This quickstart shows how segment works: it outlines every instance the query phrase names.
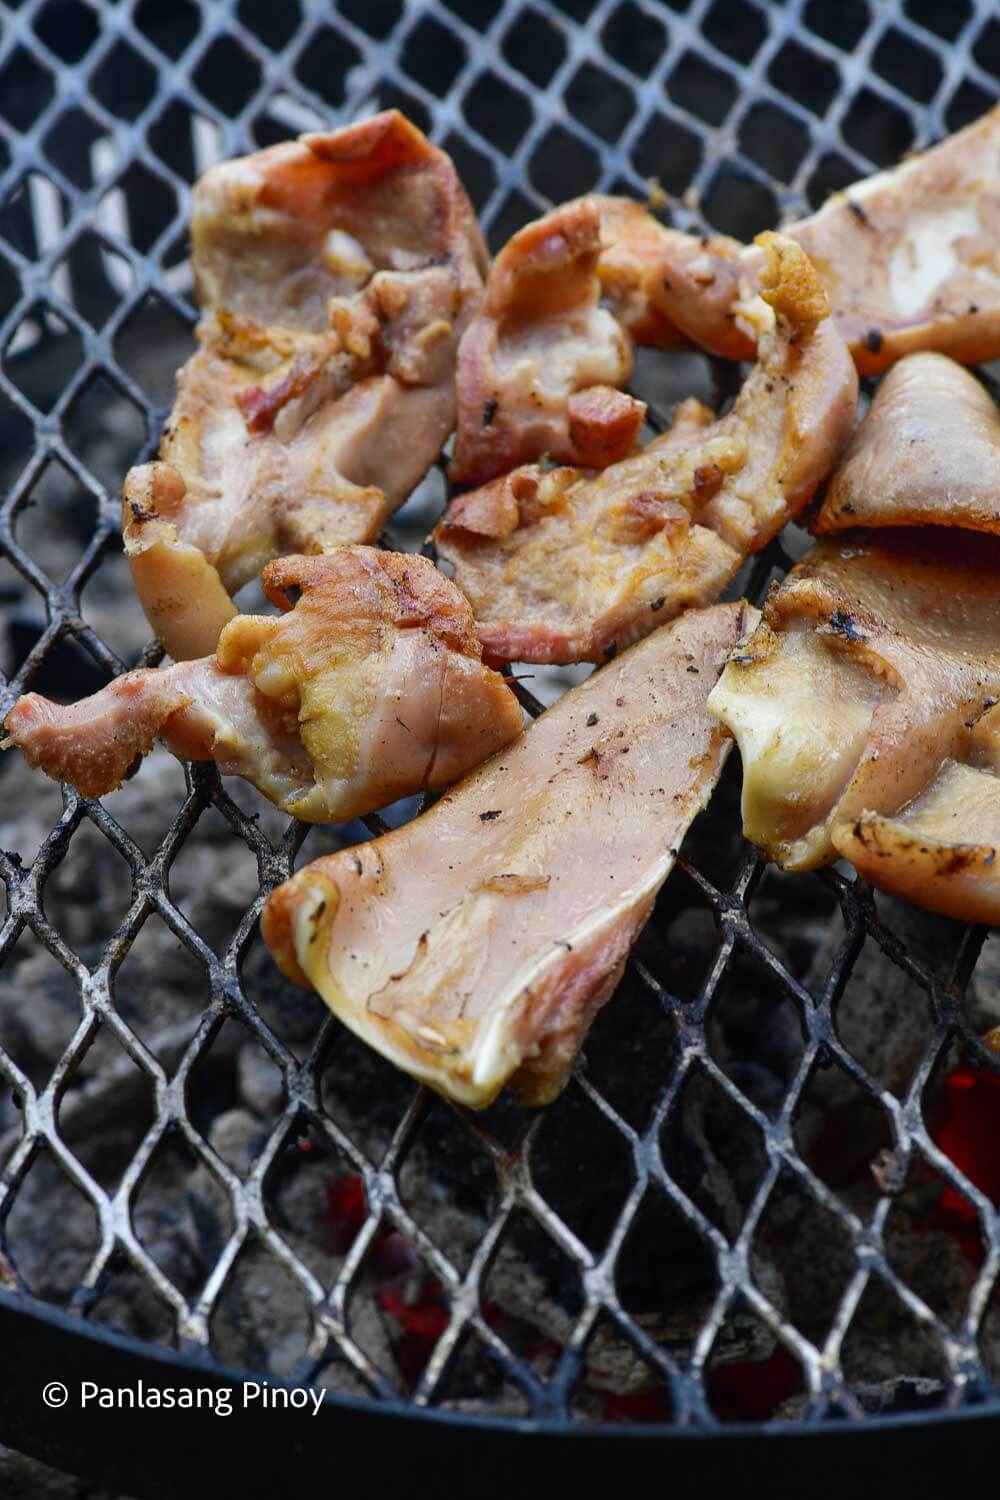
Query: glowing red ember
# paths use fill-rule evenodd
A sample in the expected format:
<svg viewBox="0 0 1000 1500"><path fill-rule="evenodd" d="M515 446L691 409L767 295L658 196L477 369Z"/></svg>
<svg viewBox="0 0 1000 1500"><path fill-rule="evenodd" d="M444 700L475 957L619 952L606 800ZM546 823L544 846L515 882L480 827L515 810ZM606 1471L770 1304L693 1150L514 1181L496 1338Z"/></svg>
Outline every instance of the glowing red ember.
<svg viewBox="0 0 1000 1500"><path fill-rule="evenodd" d="M944 1088L944 1107L941 1119L933 1133L935 1144L994 1205L1000 1204L1000 1152L996 1149L1000 1135L1000 1078L985 1069L975 1070L964 1065L955 1069L947 1078ZM943 1215L964 1224L973 1223L977 1218L975 1207L964 1197L948 1185L942 1195L941 1210Z"/></svg>
<svg viewBox="0 0 1000 1500"><path fill-rule="evenodd" d="M399 1337L393 1341L393 1352L402 1375L411 1388L416 1386L439 1339L447 1326L449 1314L443 1287L434 1278L422 1277L419 1284L419 1295L411 1301L401 1287L384 1286L379 1294L380 1306L399 1326Z"/></svg>
<svg viewBox="0 0 1000 1500"><path fill-rule="evenodd" d="M363 1179L355 1173L344 1173L329 1184L327 1191L327 1202L332 1248L336 1254L346 1254L361 1228L367 1215L367 1207Z"/></svg>
<svg viewBox="0 0 1000 1500"><path fill-rule="evenodd" d="M725 1422L763 1421L772 1416L779 1406L804 1388L802 1370L795 1358L784 1346L779 1344L770 1357L760 1360L718 1365L708 1375L708 1397L714 1412Z"/></svg>

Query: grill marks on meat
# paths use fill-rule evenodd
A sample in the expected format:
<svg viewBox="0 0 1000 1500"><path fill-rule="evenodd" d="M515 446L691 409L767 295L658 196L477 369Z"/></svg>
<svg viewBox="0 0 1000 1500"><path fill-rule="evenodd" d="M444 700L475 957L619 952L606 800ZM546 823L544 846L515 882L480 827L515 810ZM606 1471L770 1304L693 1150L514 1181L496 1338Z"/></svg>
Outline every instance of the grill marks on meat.
<svg viewBox="0 0 1000 1500"><path fill-rule="evenodd" d="M754 332L758 358L731 412L719 419L695 400L683 403L672 430L601 473L527 465L455 500L433 534L439 554L454 567L455 580L472 603L486 656L495 661L571 662L603 659L691 605L709 603L729 584L746 555L762 546L801 510L831 467L850 430L856 409L857 377L846 347L835 329L817 276L798 247L776 235L765 235L762 293L740 307L741 320Z"/></svg>
<svg viewBox="0 0 1000 1500"><path fill-rule="evenodd" d="M618 389L632 376L633 341L613 314L600 305L601 220L595 201L584 198L558 208L518 232L499 253L490 270L483 308L464 334L458 354L457 377L459 417L450 477L458 483L480 484L544 453L561 462L602 466L626 454L638 439L646 406Z"/></svg>
<svg viewBox="0 0 1000 1500"><path fill-rule="evenodd" d="M768 599L761 624L727 666L708 703L739 741L743 763L744 832L785 869L810 869L844 856L874 885L961 920L1000 921L1000 883L994 867L1000 836L1000 539L926 527L838 536L820 542Z"/></svg>
<svg viewBox="0 0 1000 1500"><path fill-rule="evenodd" d="M813 529L819 534L854 526L950 525L1000 533L1000 414L992 397L975 377L946 356L928 353L909 355L892 368L880 384L868 414L855 433L839 467L832 476Z"/></svg>
<svg viewBox="0 0 1000 1500"><path fill-rule="evenodd" d="M838 327L863 375L881 372L903 356L918 351L938 351L965 363L979 363L1000 356L1000 105L929 151L834 194L816 214L782 231L801 245L817 268L829 296ZM752 358L752 345L733 317L732 302L752 286L759 259L753 249L705 247L699 264L707 293L699 298L689 272L697 242L679 235L661 247L661 309L686 334L707 349L730 358Z"/></svg>
<svg viewBox="0 0 1000 1500"><path fill-rule="evenodd" d="M516 699L499 675L483 666L471 612L457 590L425 559L363 547L344 547L326 557L277 559L264 569L263 587L285 613L275 616L238 616L223 628L215 656L127 674L87 700L65 708L31 693L21 699L7 717L8 746L19 745L31 765L72 783L86 796L99 796L117 787L157 735L183 760L214 760L224 774L243 776L286 812L310 821L342 821L426 788L450 783L519 733L524 720ZM293 608L287 596L293 587L301 592Z"/></svg>
<svg viewBox="0 0 1000 1500"><path fill-rule="evenodd" d="M263 934L284 973L317 989L343 1022L398 1065L458 1101L482 1108L510 1081L527 1102L543 1103L557 1095L596 1010L610 997L690 821L707 801L725 758L725 739L705 711L705 698L747 617L743 605L724 605L693 613L649 638L563 697L519 738L413 822L376 840L312 863L271 895L263 916Z"/></svg>
<svg viewBox="0 0 1000 1500"><path fill-rule="evenodd" d="M329 134L311 135L210 169L195 187L192 221L193 258L204 317L198 328L199 349L179 373L177 400L161 442L161 464L132 471L125 484L122 526L133 577L149 619L176 660L213 651L222 626L236 613L230 597L276 555L320 552L339 544L373 540L439 454L455 420L454 365L458 341L481 296L486 257L480 230L451 162L397 111L390 111Z"/></svg>

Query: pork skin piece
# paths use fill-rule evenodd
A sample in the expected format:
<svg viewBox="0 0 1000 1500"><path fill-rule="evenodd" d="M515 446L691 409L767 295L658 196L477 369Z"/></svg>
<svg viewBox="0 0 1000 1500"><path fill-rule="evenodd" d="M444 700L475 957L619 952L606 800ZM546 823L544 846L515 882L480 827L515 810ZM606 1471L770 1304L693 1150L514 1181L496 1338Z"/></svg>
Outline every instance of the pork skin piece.
<svg viewBox="0 0 1000 1500"><path fill-rule="evenodd" d="M906 354L933 350L965 363L980 363L1000 356L1000 104L976 122L893 169L860 181L833 195L817 213L781 231L800 244L817 267L831 301L836 322L862 374L878 374ZM697 240L680 236L661 246L659 308L678 328L706 349L729 358L753 358L752 342L734 317L732 303L752 289L759 258L753 249L706 247L696 256ZM697 265L705 287L702 296L689 268Z"/></svg>
<svg viewBox="0 0 1000 1500"><path fill-rule="evenodd" d="M962 921L1000 921L1000 881L995 864L1000 837L1000 538L925 526L839 534L819 542L767 600L760 625L728 663L707 705L738 739L743 763L743 821L745 834L786 870L808 869L845 856L872 884Z"/></svg>
<svg viewBox="0 0 1000 1500"><path fill-rule="evenodd" d="M183 760L214 760L224 774L246 778L283 810L307 821L339 821L358 816L412 793L452 782L521 732L524 716L504 679L483 665L470 610L458 592L425 558L347 546L325 557L280 559L264 568L263 588L284 613L273 616L238 616L224 627L214 656L126 674L92 697L65 707L32 693L21 698L7 716L5 748L18 745L31 765L95 798L119 786L158 736ZM293 587L301 592L293 608L287 595Z"/></svg>
<svg viewBox="0 0 1000 1500"><path fill-rule="evenodd" d="M273 557L373 540L437 457L455 422L454 364L459 341L481 298L487 255L473 212L449 159L397 111L391 110L331 133L309 135L209 169L195 187L192 214L192 253L202 314L198 350L178 374L177 399L160 443L161 464L132 470L123 489L123 535L135 585L151 623L175 660L198 657L214 650L222 626L237 613L231 597Z"/></svg>
<svg viewBox="0 0 1000 1500"><path fill-rule="evenodd" d="M753 331L759 357L730 412L719 420L696 400L683 403L671 430L603 472L527 465L454 501L432 535L439 555L453 566L455 581L472 603L485 654L492 661L555 662L600 661L690 606L712 602L730 582L747 555L766 544L804 506L833 465L849 433L856 410L858 376L834 324L818 278L800 248L779 236L765 235L761 294L741 306L740 317Z"/></svg>
<svg viewBox="0 0 1000 1500"><path fill-rule="evenodd" d="M887 373L877 390L871 407L830 480L813 528L818 535L855 526L872 527L932 524L1000 533L1000 413L991 395L973 375L945 355L925 353L906 356Z"/></svg>
<svg viewBox="0 0 1000 1500"><path fill-rule="evenodd" d="M560 462L602 466L621 457L636 444L646 407L621 391L633 372L633 340L612 313L600 306L601 286L597 271L601 248L601 220L595 203L583 198L560 207L516 233L499 253L490 269L483 306L462 337L457 364L458 424L449 475L458 484L478 484L545 454Z"/></svg>
<svg viewBox="0 0 1000 1500"><path fill-rule="evenodd" d="M704 709L708 692L747 619L748 607L732 604L694 612L650 637L561 698L515 741L408 826L314 862L272 893L261 918L264 937L283 972L299 984L315 987L342 1021L395 1064L458 1102L483 1108L510 1082L526 1102L544 1103L558 1095L595 1012L610 998L689 823L708 800L725 759L725 737Z"/></svg>

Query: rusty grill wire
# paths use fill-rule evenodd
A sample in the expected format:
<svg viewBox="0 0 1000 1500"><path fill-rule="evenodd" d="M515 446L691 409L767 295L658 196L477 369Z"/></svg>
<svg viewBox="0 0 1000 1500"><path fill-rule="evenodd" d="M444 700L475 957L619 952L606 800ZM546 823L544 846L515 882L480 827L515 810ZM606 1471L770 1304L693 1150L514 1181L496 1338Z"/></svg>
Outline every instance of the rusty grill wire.
<svg viewBox="0 0 1000 1500"><path fill-rule="evenodd" d="M994 1206L934 1143L924 1116L933 1081L958 1044L981 1065L987 1060L961 1005L983 933L950 929L947 965L916 955L880 916L870 890L832 870L796 883L842 911L843 938L823 979L808 988L754 916L764 863L748 845L723 879L688 845L648 930L663 930L680 892L715 915L715 936L701 950L700 982L679 996L662 946L631 960L626 985L665 1029L650 1108L631 1112L592 1063L627 1042L614 1002L565 1099L613 1138L624 1166L606 1233L587 1236L539 1167L556 1110L527 1115L505 1105L481 1117L443 1107L412 1085L383 1154L362 1147L325 1106L323 1068L346 1034L328 1017L301 1059L282 1041L247 995L241 976L265 894L292 871L307 829L293 823L272 842L207 767L192 767L171 825L151 858L103 806L63 789L63 810L30 863L0 852L7 907L0 935L0 965L27 928L78 987L79 1020L52 1075L37 1084L2 1050L0 1074L21 1110L22 1131L0 1178L0 1285L26 1292L6 1226L36 1160L44 1151L96 1214L99 1240L68 1302L83 1326L115 1271L127 1265L165 1306L181 1349L211 1359L213 1317L241 1255L254 1243L300 1287L312 1325L293 1378L316 1379L331 1362L350 1368L373 1399L443 1404L459 1353L473 1343L534 1416L569 1423L590 1340L600 1325L614 1329L659 1379L674 1423L710 1425L720 1419L707 1394L714 1350L737 1314L756 1320L801 1369L803 1419L864 1414L842 1371L841 1347L869 1282L883 1282L937 1347L946 1373L943 1404L998 1400L977 1339L1000 1274L1000 1230ZM43 600L46 620L36 639L11 644L12 674L0 687L1 713L73 642L77 676L110 676L127 666L87 621L80 594L119 551L117 477L98 479L67 434L96 378L142 417L141 453L153 453L168 396L150 394L122 354L131 331L148 340L165 314L190 326L194 317L184 239L192 179L208 157L238 154L304 129L398 104L453 155L494 245L552 201L595 188L646 195L652 176L670 193L676 222L748 235L972 119L995 100L1000 33L991 1L769 5L761 0L562 0L562 4L374 0L184 3L27 0L4 10L0 63L0 379L7 485L0 512L0 553L14 569L5 597ZM891 1139L890 1176L921 1160L973 1210L983 1249L960 1321L946 1321L894 1266L883 1235L894 1199L879 1192L869 1215L852 1208L798 1149L795 1120L819 1070L834 1066L855 1083L858 1099L882 1113ZM773 1192L785 1184L826 1213L851 1250L851 1269L823 1337L803 1335L754 1277L754 1244ZM432 1355L403 1394L354 1335L351 1295L386 1231L400 1234L443 1289L446 1311ZM225 1196L232 1222L199 1292L184 1295L152 1256L132 1222L136 1199L164 1141L180 1139ZM231 1169L190 1119L190 1084L228 1017L241 1022L282 1074L285 1101L245 1176ZM111 1033L153 1094L152 1118L115 1187L102 1186L60 1136L59 1107L97 1035ZM929 1000L934 1022L908 1088L894 1095L852 1055L838 1033L837 1008L867 939ZM268 1183L303 1132L364 1182L362 1221L332 1285L321 1279L276 1224ZM722 1232L671 1157L669 1141L685 1092L697 1077L718 1093L763 1143L763 1167L735 1235ZM115 979L141 927L155 913L203 970L210 997L176 1067L167 1068L116 1008ZM570 1333L542 1370L491 1318L486 1290L494 1257L514 1221L527 1217L579 1291ZM684 1347L652 1332L620 1289L624 1250L652 1198L713 1262L714 1281ZM748 971L800 1017L803 1046L774 1109L764 1108L717 1057L708 1026L721 988ZM465 1258L426 1231L399 1186L408 1154L434 1110L438 1133L462 1141L496 1179L482 1238ZM170 869L206 810L215 809L256 862L260 891L218 954L170 896ZM131 871L131 902L94 961L85 963L45 913L46 887L87 825L105 838ZM52 581L17 538L18 522L51 464L62 465L95 517L65 582ZM84 309L68 268L85 240L104 268L107 306ZM675 1251L646 1227L637 1254L649 1266ZM788 561L776 546L754 568L752 593ZM40 393L37 370L49 359L66 378L50 400Z"/></svg>

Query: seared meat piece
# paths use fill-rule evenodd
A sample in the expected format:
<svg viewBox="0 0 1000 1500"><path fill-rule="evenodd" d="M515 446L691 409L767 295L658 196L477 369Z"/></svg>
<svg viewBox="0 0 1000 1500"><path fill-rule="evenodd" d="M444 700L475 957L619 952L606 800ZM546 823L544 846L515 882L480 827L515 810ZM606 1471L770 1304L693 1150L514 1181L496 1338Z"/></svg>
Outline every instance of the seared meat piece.
<svg viewBox="0 0 1000 1500"><path fill-rule="evenodd" d="M821 270L840 327L862 373L880 372L906 353L932 349L971 364L1000 355L1000 106L995 107L978 121L887 173L880 173L831 198L817 214L788 229Z"/></svg>
<svg viewBox="0 0 1000 1500"><path fill-rule="evenodd" d="M600 473L528 465L454 501L433 534L440 555L455 567L455 580L472 603L487 658L498 661L570 662L600 660L690 606L713 601L732 579L746 555L764 545L804 506L837 458L856 411L857 376L845 346L835 329L818 279L800 248L778 236L761 236L767 261L763 293L740 307L740 318L754 334L759 358L730 413L718 420L695 400L682 404L673 428L630 457Z"/></svg>
<svg viewBox="0 0 1000 1500"><path fill-rule="evenodd" d="M600 254L596 268L604 301L637 345L669 349L690 347L690 341L660 312L656 302L657 266L663 255L663 243L675 232L663 226L641 203L623 197L593 194L576 201L592 205L600 218Z"/></svg>
<svg viewBox="0 0 1000 1500"><path fill-rule="evenodd" d="M970 765L946 758L925 791L895 817L866 811L853 823L838 829L837 848L869 883L919 905L958 920L993 925L1000 923L1000 882L995 869L1000 842L1000 719L994 714L983 724L981 756Z"/></svg>
<svg viewBox="0 0 1000 1500"><path fill-rule="evenodd" d="M632 377L634 344L687 349L692 343L662 311L662 262L668 258L689 276L697 298L711 300L703 275L712 276L717 256L731 257L738 277L740 245L720 235L698 240L661 225L643 205L624 198L592 194L565 204L515 234L494 261L488 280L485 304L462 338L458 363L459 420L450 476L457 483L479 485L524 463L544 457L559 463L602 468L627 455L638 441L646 405L619 390ZM725 287L725 307L705 312L714 319L730 309L735 283Z"/></svg>
<svg viewBox="0 0 1000 1500"><path fill-rule="evenodd" d="M724 761L725 739L704 709L707 693L744 624L745 606L725 605L685 615L567 694L519 738L415 821L389 834L310 864L271 895L262 918L264 936L283 972L302 985L315 987L343 1022L395 1063L457 1101L483 1108L511 1080L526 1102L545 1103L558 1093L596 1010L610 998L690 821L707 801Z"/></svg>
<svg viewBox="0 0 1000 1500"><path fill-rule="evenodd" d="M662 225L643 205L622 197L592 195L580 201L594 204L600 216L601 252L597 268L604 299L638 345L669 349L690 347L695 334L684 334L668 314L668 294L676 291L665 272L668 263L698 306L690 306L684 316L690 328L700 307L713 322L731 308L739 273L738 258L744 247L723 234L696 237ZM720 291L716 290L719 260L736 264L735 277ZM725 305L716 313L713 304L722 295Z"/></svg>
<svg viewBox="0 0 1000 1500"><path fill-rule="evenodd" d="M609 223L610 247L601 253L600 276L607 299L639 343L665 349L700 346L731 360L754 360L754 343L749 332L736 324L735 303L757 291L744 263L750 254L756 267L757 254L725 234L686 234L680 229L669 229L640 207L641 218L623 212L601 215L601 223ZM626 198L605 198L606 204L625 204Z"/></svg>
<svg viewBox="0 0 1000 1500"><path fill-rule="evenodd" d="M281 807L303 795L313 783L312 768L295 728L294 717L275 709L255 688L248 674L226 671L214 656L200 660L173 664L161 671L142 669L126 673L95 694L75 704L61 705L32 692L22 697L6 717L7 736L0 748L20 748L31 766L72 785L85 797L99 797L115 789L133 772L158 735L180 759L216 761L223 773L244 776ZM253 617L239 616L230 629Z"/></svg>
<svg viewBox="0 0 1000 1500"><path fill-rule="evenodd" d="M322 558L293 557L272 562L263 570L264 589L283 615L237 617L224 627L214 657L128 673L82 703L64 707L29 693L7 714L5 747L19 745L30 764L74 785L87 797L99 796L118 786L159 735L182 760L215 760L222 772L247 778L282 809L308 821L339 821L365 813L407 794L453 781L521 732L524 716L504 680L483 665L471 613L457 590L424 558L346 546ZM294 607L287 597L293 587L301 592Z"/></svg>
<svg viewBox="0 0 1000 1500"><path fill-rule="evenodd" d="M734 654L708 704L737 738L743 759L744 832L785 869L807 869L845 856L870 882L945 914L973 921L1000 921L1000 877L994 864L1000 835L1000 539L925 527L846 534L820 542L768 599L760 627Z"/></svg>
<svg viewBox="0 0 1000 1500"><path fill-rule="evenodd" d="M855 432L842 461L830 481L813 530L822 533L853 526L950 525L1000 533L1000 414L992 397L969 372L945 356L929 353L906 356L886 375L863 422Z"/></svg>
<svg viewBox="0 0 1000 1500"><path fill-rule="evenodd" d="M213 651L221 628L236 612L231 596L277 554L321 552L336 544L373 540L441 451L455 418L454 370L458 341L481 296L486 254L472 210L449 160L397 111L390 111L327 135L310 135L210 169L196 186L192 214L193 258L203 310L198 351L179 373L177 399L161 443L162 466L131 471L124 492L123 531L136 588L152 624L175 659Z"/></svg>
<svg viewBox="0 0 1000 1500"><path fill-rule="evenodd" d="M601 286L597 270L601 247L600 218L594 201L581 199L563 206L518 231L498 255L490 270L484 307L462 337L457 368L459 418L450 476L456 483L480 483L545 453L559 461L603 466L628 452L638 438L646 406L619 391L632 374L633 342L612 313L599 306Z"/></svg>
<svg viewBox="0 0 1000 1500"><path fill-rule="evenodd" d="M1000 356L1000 104L976 122L930 150L833 195L816 214L783 230L809 254L823 279L838 325L862 374L881 372L905 354L922 350L943 352L969 364ZM733 358L752 358L752 344L733 320L731 302L751 286L757 267L757 253L704 249L700 261L708 295L699 296L689 270L697 240L677 238L664 244L658 307L685 333L711 351Z"/></svg>

